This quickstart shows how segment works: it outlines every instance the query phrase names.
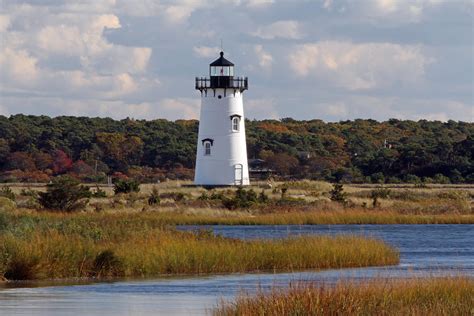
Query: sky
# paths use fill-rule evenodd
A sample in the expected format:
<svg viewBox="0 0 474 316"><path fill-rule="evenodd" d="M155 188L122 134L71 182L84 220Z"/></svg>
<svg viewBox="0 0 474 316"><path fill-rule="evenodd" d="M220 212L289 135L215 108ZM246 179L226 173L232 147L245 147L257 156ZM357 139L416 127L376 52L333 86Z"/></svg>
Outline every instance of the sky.
<svg viewBox="0 0 474 316"><path fill-rule="evenodd" d="M249 77L249 90L244 93L245 116L250 119L278 119L289 117L297 119L335 121L360 118L382 120L390 119L474 121L474 75L473 20L474 2L470 0L324 0L317 1L239 0L206 1L196 0L157 1L149 0L39 0L22 1L0 0L0 115L26 114L56 116L62 115L146 119L198 119L200 107L200 93L194 89L194 77L208 75L208 65L218 57L222 42L226 57L236 65L236 75Z"/></svg>

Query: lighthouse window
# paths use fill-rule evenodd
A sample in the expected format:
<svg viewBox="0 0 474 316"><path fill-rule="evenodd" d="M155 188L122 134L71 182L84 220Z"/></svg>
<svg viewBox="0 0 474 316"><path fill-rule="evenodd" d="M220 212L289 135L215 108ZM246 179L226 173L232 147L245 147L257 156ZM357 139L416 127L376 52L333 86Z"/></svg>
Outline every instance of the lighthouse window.
<svg viewBox="0 0 474 316"><path fill-rule="evenodd" d="M237 132L240 130L240 118L238 117L233 117L232 120L232 131Z"/></svg>
<svg viewBox="0 0 474 316"><path fill-rule="evenodd" d="M233 76L234 74L234 70L232 66L211 66L210 69L210 75L213 76Z"/></svg>
<svg viewBox="0 0 474 316"><path fill-rule="evenodd" d="M204 145L205 153L203 154L207 155L211 155L211 143L209 142L205 142Z"/></svg>

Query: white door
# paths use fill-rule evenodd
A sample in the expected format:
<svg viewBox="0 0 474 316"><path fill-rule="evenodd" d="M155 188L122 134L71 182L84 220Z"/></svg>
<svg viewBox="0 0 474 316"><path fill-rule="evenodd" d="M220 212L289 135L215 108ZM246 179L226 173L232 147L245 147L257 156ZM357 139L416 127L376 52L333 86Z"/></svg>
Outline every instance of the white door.
<svg viewBox="0 0 474 316"><path fill-rule="evenodd" d="M234 184L237 185L242 185L243 183L243 165L241 164L238 164L234 165Z"/></svg>

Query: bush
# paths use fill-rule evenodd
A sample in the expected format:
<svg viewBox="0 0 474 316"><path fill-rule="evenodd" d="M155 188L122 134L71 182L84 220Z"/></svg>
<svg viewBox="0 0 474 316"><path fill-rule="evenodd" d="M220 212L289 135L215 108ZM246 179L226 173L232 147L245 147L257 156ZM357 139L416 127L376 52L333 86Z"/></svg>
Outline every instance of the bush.
<svg viewBox="0 0 474 316"><path fill-rule="evenodd" d="M387 188L378 188L371 191L371 196L372 198L376 197L380 198L384 198L386 199L390 197L391 190Z"/></svg>
<svg viewBox="0 0 474 316"><path fill-rule="evenodd" d="M444 175L440 173L437 173L433 178L434 183L443 184L450 184L450 179Z"/></svg>
<svg viewBox="0 0 474 316"><path fill-rule="evenodd" d="M333 188L330 192L330 198L331 200L336 202L345 203L347 202L346 198L347 194L343 191L343 185L338 183L334 183L336 184L333 184Z"/></svg>
<svg viewBox="0 0 474 316"><path fill-rule="evenodd" d="M102 190L97 184L95 191L92 193L92 197L97 198L106 198L107 196L106 192L104 191L106 190Z"/></svg>
<svg viewBox="0 0 474 316"><path fill-rule="evenodd" d="M405 182L410 183L417 184L421 183L421 181L419 177L415 175L411 174L407 174L405 177Z"/></svg>
<svg viewBox="0 0 474 316"><path fill-rule="evenodd" d="M153 187L150 196L148 198L148 205L155 205L160 203L160 198L158 190L156 187Z"/></svg>
<svg viewBox="0 0 474 316"><path fill-rule="evenodd" d="M374 208L380 206L380 202L377 200L380 198L389 198L390 194L390 190L386 188L379 188L371 191L371 198L373 199L373 203L372 204Z"/></svg>
<svg viewBox="0 0 474 316"><path fill-rule="evenodd" d="M26 189L22 189L20 195L23 196L27 197L31 197L35 199L39 198L38 197L38 191L34 190L31 190L30 188Z"/></svg>
<svg viewBox="0 0 474 316"><path fill-rule="evenodd" d="M259 203L264 204L268 203L269 199L267 195L265 194L264 190L262 190L259 195L258 197L258 201Z"/></svg>
<svg viewBox="0 0 474 316"><path fill-rule="evenodd" d="M115 254L112 250L104 250L98 254L94 260L93 267L93 273L95 277L112 277L119 276L123 274L123 265L121 261Z"/></svg>
<svg viewBox="0 0 474 316"><path fill-rule="evenodd" d="M223 205L230 210L240 208L245 208L247 209L258 202L258 198L256 193L253 189L247 190L244 189L240 187L236 190L234 197L229 199L230 198L223 198L222 201Z"/></svg>
<svg viewBox="0 0 474 316"><path fill-rule="evenodd" d="M89 188L79 184L77 180L66 176L54 178L53 182L47 185L47 192L38 192L39 196L38 201L43 208L53 210L68 211L73 211L85 207L91 195Z"/></svg>
<svg viewBox="0 0 474 316"><path fill-rule="evenodd" d="M385 177L383 173L382 172L378 172L371 175L371 182L374 183L384 183L385 181Z"/></svg>
<svg viewBox="0 0 474 316"><path fill-rule="evenodd" d="M4 276L7 280L34 280L37 276L37 269L39 262L39 258L34 256L30 257L24 256L19 256L17 255L9 261L5 271Z"/></svg>
<svg viewBox="0 0 474 316"><path fill-rule="evenodd" d="M16 199L16 197L14 193L9 186L4 186L0 191L0 197L5 197L13 201L17 200Z"/></svg>
<svg viewBox="0 0 474 316"><path fill-rule="evenodd" d="M165 193L161 193L159 197L163 199L171 199L175 201L176 202L180 202L184 200L185 200L185 194L181 192L169 192Z"/></svg>
<svg viewBox="0 0 474 316"><path fill-rule="evenodd" d="M140 190L139 186L140 184L136 181L132 180L128 180L122 179L124 180L117 180L114 185L114 193L117 194L124 193L139 192Z"/></svg>
<svg viewBox="0 0 474 316"><path fill-rule="evenodd" d="M5 197L0 197L0 212L9 211L14 210L16 207L16 203L10 199L9 199Z"/></svg>

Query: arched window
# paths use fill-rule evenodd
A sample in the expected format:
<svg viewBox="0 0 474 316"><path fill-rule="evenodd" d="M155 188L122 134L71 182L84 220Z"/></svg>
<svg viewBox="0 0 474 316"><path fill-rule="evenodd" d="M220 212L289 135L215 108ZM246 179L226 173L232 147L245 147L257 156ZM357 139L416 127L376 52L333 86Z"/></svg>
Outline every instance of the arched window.
<svg viewBox="0 0 474 316"><path fill-rule="evenodd" d="M208 156L209 155L211 155L211 143L209 142L205 142L204 147L205 147L205 151L204 154Z"/></svg>
<svg viewBox="0 0 474 316"><path fill-rule="evenodd" d="M232 115L230 116L231 120L232 130L234 132L239 132L240 130L240 124L241 116L239 115Z"/></svg>
<svg viewBox="0 0 474 316"><path fill-rule="evenodd" d="M240 118L238 117L234 117L232 120L232 127L233 131L239 131L240 127Z"/></svg>
<svg viewBox="0 0 474 316"><path fill-rule="evenodd" d="M214 140L209 138L207 138L202 140L202 144L204 149L204 155L206 156L210 156L211 154L211 148L213 145Z"/></svg>

